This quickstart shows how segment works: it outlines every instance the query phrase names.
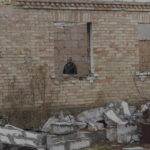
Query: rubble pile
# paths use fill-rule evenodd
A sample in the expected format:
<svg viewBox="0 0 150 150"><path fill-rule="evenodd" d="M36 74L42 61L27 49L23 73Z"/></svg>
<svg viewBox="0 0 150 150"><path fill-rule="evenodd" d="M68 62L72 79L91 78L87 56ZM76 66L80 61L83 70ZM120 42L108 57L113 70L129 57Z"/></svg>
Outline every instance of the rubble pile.
<svg viewBox="0 0 150 150"><path fill-rule="evenodd" d="M0 130L0 140L1 150L3 150L4 145L11 145L11 148L15 147L15 150L19 150L17 149L22 148L24 147L29 149L42 150L43 139L45 135L39 133L26 131L8 124L6 124L3 128L1 125Z"/></svg>
<svg viewBox="0 0 150 150"><path fill-rule="evenodd" d="M150 103L145 104L141 105L141 109L137 110L135 106L128 106L128 103L124 101L118 101L110 103L105 107L101 107L95 108L88 110L82 112L75 117L71 115L65 115L61 111L58 117L53 116L49 118L42 128L40 133L26 131L7 124L4 125L4 122L0 120L0 146L3 146L3 144L14 145L18 147L25 147L32 148L38 150L46 150L44 149L53 150L73 150L82 148L90 146L91 143L101 140L107 139L111 142L117 141L119 143L129 143L138 142L141 140L141 136L139 130L140 121L150 122Z"/></svg>

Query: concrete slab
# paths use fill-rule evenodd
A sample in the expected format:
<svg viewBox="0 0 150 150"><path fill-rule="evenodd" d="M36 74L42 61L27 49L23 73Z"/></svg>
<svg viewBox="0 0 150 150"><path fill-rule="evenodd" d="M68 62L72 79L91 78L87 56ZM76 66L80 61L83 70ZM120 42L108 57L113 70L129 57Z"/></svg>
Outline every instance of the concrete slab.
<svg viewBox="0 0 150 150"><path fill-rule="evenodd" d="M90 146L90 142L89 139L80 139L82 140L68 141L70 143L69 146L69 150L78 150L82 148L85 148Z"/></svg>
<svg viewBox="0 0 150 150"><path fill-rule="evenodd" d="M50 133L53 134L58 134L56 135L64 134L68 134L73 133L75 129L72 123L62 122L59 122L51 124L51 128Z"/></svg>

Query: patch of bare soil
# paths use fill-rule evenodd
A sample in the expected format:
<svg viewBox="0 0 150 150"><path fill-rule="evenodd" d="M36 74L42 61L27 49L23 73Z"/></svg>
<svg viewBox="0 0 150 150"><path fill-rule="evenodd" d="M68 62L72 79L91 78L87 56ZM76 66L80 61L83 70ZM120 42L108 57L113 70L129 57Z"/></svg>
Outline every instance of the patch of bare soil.
<svg viewBox="0 0 150 150"><path fill-rule="evenodd" d="M104 141L100 141L99 143L95 143L89 148L91 149L83 149L86 150L102 150L100 149L104 150L102 149L106 150L103 148L107 148L105 149L107 150L108 147L110 150L122 150L122 148L126 147L124 148L131 147L144 147L145 149L146 150L150 150L150 144L138 143L123 144L119 144L116 142L117 143L113 142L113 143L106 140Z"/></svg>

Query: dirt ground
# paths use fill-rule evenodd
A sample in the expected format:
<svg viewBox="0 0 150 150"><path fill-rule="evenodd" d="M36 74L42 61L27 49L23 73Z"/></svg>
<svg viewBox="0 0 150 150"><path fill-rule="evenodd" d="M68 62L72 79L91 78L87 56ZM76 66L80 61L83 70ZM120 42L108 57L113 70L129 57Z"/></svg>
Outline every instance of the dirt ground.
<svg viewBox="0 0 150 150"><path fill-rule="evenodd" d="M101 142L93 144L90 148L82 149L85 150L122 150L122 148L123 148L126 147L124 148L131 147L144 147L145 149L143 150L150 150L150 144L139 143L125 144L112 143L107 141L101 141Z"/></svg>

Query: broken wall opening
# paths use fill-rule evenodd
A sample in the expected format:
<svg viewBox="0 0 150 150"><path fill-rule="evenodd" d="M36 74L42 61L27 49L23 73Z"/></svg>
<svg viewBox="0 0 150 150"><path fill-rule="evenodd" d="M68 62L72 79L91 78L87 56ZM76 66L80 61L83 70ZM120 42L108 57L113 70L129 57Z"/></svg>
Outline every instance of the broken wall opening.
<svg viewBox="0 0 150 150"><path fill-rule="evenodd" d="M63 22L56 22L58 23L54 23L55 31L54 39L55 59L55 73L58 75L62 75L63 73L63 68L66 63L68 57L72 57L73 61L76 65L77 67L77 71L79 76L84 76L89 74L90 72L90 30L89 23L81 23Z"/></svg>
<svg viewBox="0 0 150 150"><path fill-rule="evenodd" d="M139 33L139 56L140 72L150 72L150 49L149 51L150 43L150 24L148 23L141 23L138 25Z"/></svg>

